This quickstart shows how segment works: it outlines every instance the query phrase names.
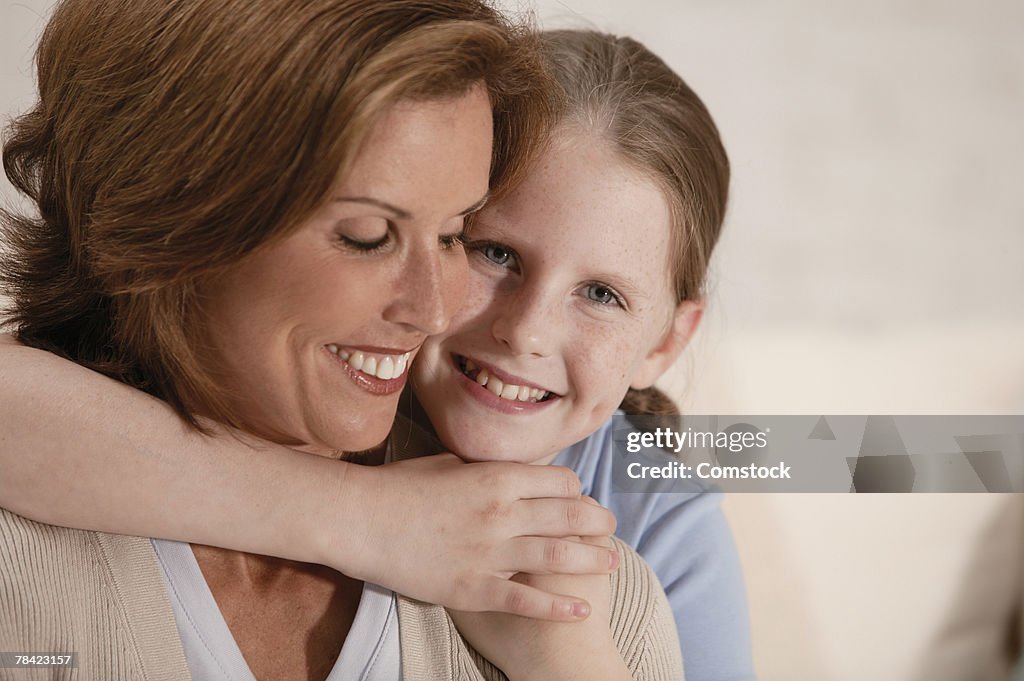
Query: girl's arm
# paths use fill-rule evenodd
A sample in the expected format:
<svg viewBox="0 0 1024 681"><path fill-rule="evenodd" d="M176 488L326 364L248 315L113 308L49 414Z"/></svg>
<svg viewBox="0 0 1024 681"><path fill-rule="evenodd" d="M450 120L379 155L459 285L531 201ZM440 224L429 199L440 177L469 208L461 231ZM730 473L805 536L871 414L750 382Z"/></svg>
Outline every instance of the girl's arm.
<svg viewBox="0 0 1024 681"><path fill-rule="evenodd" d="M595 611L584 623L544 622L504 614L449 612L462 635L480 654L497 667L512 681L569 680L604 681L683 681L683 667L671 611L656 576L637 554L623 546L623 565L614 577L588 575L516 576L532 585L574 594L591 602ZM586 538L585 541L611 547L609 538Z"/></svg>
<svg viewBox="0 0 1024 681"><path fill-rule="evenodd" d="M579 499L579 480L568 469L499 463L465 464L449 454L372 467L335 461L222 430L214 437L203 436L185 426L169 406L152 397L44 351L23 347L7 335L0 340L0 505L39 522L84 529L173 539L327 565L356 578L377 583L414 598L464 610L492 610L568 622L588 615L586 602L507 580L512 573L608 573L618 556L610 550L561 539L569 535L609 533L615 527L612 514Z"/></svg>

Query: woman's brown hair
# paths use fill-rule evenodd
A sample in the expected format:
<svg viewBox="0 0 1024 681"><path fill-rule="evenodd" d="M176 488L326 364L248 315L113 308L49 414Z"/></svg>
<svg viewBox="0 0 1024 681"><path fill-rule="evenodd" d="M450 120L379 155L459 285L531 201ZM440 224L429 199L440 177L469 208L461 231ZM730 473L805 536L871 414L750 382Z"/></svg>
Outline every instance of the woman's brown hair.
<svg viewBox="0 0 1024 681"><path fill-rule="evenodd" d="M727 204L730 169L728 159L717 129L706 107L692 89L662 60L635 40L591 31L564 30L543 32L542 39L545 60L561 91L560 106L555 119L558 125L575 125L604 139L627 163L659 186L670 208L673 221L671 262L673 286L677 302L702 298L711 253L721 231ZM620 407L628 414L678 414L676 405L656 388L629 391Z"/></svg>
<svg viewBox="0 0 1024 681"><path fill-rule="evenodd" d="M400 100L454 97L484 81L493 107L495 137L492 185L498 191L519 172L548 116L547 82L531 35L479 0L189 0L65 0L56 6L36 53L39 102L13 123L6 135L2 158L9 181L36 204L39 216L0 214L7 252L1 254L0 283L14 302L8 324L23 343L53 352L165 399L194 426L196 412L238 426L204 363L201 281L282 237L322 202L333 183L353 160L361 142L381 113Z"/></svg>

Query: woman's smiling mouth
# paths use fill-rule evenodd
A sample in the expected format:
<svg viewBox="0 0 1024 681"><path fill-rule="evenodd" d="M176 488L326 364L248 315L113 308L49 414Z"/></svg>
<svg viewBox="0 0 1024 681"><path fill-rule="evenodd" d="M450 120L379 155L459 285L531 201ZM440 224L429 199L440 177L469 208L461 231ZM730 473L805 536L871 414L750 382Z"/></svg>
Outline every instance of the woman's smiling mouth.
<svg viewBox="0 0 1024 681"><path fill-rule="evenodd" d="M411 360L412 351L393 353L372 352L355 348L343 347L332 343L324 346L329 353L338 359L348 375L358 386L374 394L391 394L402 389L405 385Z"/></svg>

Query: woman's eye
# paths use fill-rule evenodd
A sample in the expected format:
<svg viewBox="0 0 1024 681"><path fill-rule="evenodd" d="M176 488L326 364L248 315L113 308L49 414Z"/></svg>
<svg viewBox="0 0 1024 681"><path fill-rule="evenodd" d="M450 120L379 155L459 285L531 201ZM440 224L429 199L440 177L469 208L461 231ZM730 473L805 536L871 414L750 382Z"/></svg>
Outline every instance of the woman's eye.
<svg viewBox="0 0 1024 681"><path fill-rule="evenodd" d="M451 250L466 243L466 233L464 229L455 234L443 235L440 238L440 243L443 250Z"/></svg>
<svg viewBox="0 0 1024 681"><path fill-rule="evenodd" d="M587 299L600 305L615 305L621 307L625 307L624 302L619 294L610 287L602 284L587 284L584 288L584 295Z"/></svg>
<svg viewBox="0 0 1024 681"><path fill-rule="evenodd" d="M339 234L338 239L346 248L363 253L372 253L382 250L388 243L390 239L389 233L385 233L385 235L379 239L368 241L359 240L343 235Z"/></svg>

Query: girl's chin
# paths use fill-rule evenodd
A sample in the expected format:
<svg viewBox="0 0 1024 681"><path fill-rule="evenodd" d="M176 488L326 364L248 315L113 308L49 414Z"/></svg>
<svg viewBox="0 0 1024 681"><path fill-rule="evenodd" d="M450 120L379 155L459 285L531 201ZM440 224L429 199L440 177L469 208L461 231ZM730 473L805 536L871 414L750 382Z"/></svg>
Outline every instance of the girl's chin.
<svg viewBox="0 0 1024 681"><path fill-rule="evenodd" d="M466 433L461 427L440 435L443 442L463 460L470 463L487 462L504 462L542 465L550 462L556 455L546 452L538 455L536 446L531 450L529 444L524 444L521 430L513 433L490 432L483 438L479 432Z"/></svg>
<svg viewBox="0 0 1024 681"><path fill-rule="evenodd" d="M520 446L494 446L498 436L483 438L479 432L466 433L463 428L456 428L438 434L444 445L465 461L470 463L483 462L500 462L533 463L532 459L524 454L524 449Z"/></svg>

